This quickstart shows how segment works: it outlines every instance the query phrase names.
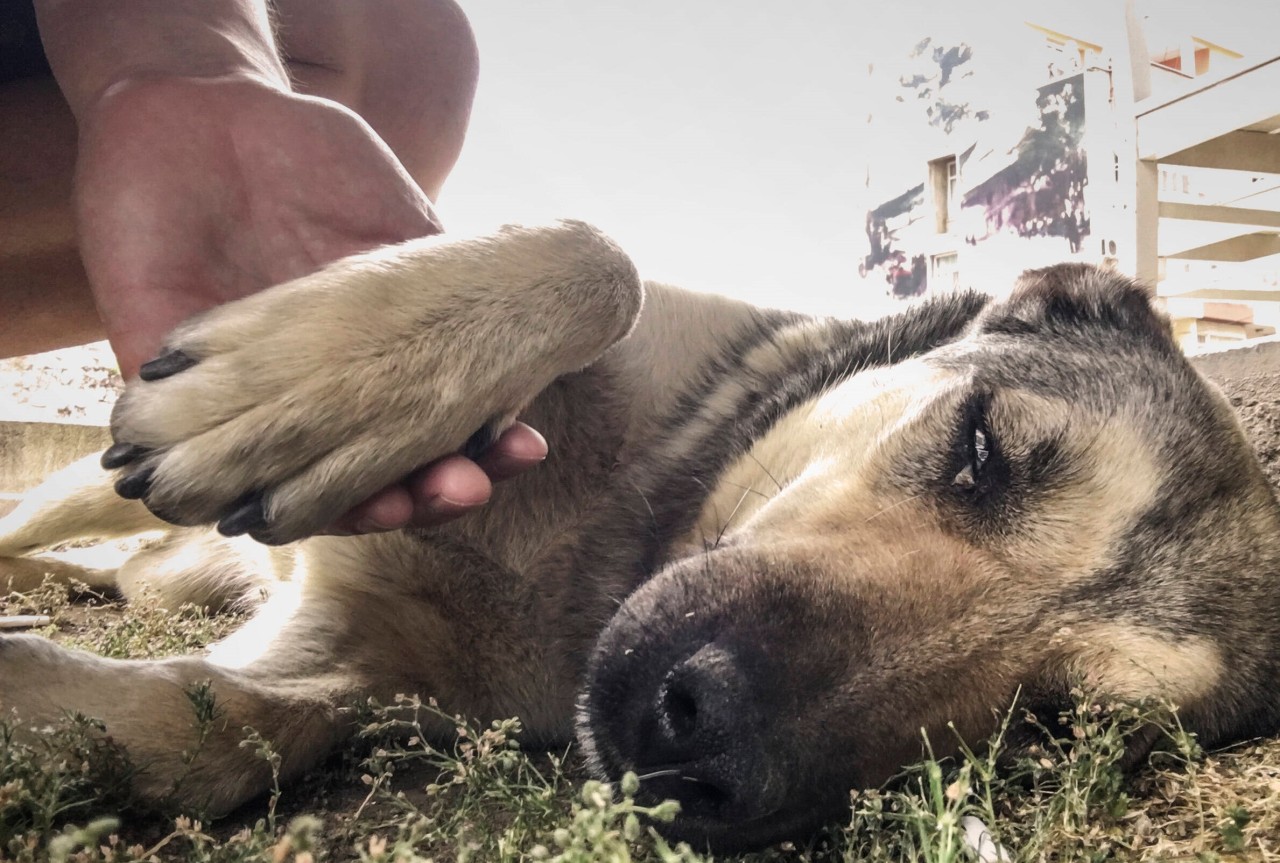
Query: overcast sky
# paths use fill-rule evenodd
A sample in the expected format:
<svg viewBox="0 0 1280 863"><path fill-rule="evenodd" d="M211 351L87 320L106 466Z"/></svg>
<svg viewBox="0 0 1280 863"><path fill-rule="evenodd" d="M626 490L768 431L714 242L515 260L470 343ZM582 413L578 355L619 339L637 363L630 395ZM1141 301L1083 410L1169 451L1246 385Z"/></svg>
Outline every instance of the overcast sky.
<svg viewBox="0 0 1280 863"><path fill-rule="evenodd" d="M494 222L571 216L595 222L622 241L646 275L704 289L731 288L761 301L791 294L800 283L820 287L857 274L851 241L863 222L849 198L858 165L851 155L858 127L848 102L856 68L857 14L849 2L800 2L806 13L780 11L782 5L723 2L600 0L482 0L465 5L481 44L481 84L465 153L440 202L447 225L466 230Z"/></svg>
<svg viewBox="0 0 1280 863"><path fill-rule="evenodd" d="M566 216L591 220L623 242L646 276L807 310L876 311L881 300L865 286L854 294L866 206L858 196L868 148L893 150L894 141L868 140L857 91L869 62L901 55L922 32L963 37L998 21L1017 28L1028 17L1093 20L1092 3L1119 9L1121 0L1088 0L1066 4L1036 0L905 0L872 3L861 0L793 0L787 4L731 0L462 0L481 44L481 81L468 143L439 204L451 230L471 231L504 221L529 221ZM1262 38L1250 12L1275 19L1280 0L1214 0L1214 18L1227 39ZM1147 0L1148 5L1182 17L1209 4L1182 0Z"/></svg>

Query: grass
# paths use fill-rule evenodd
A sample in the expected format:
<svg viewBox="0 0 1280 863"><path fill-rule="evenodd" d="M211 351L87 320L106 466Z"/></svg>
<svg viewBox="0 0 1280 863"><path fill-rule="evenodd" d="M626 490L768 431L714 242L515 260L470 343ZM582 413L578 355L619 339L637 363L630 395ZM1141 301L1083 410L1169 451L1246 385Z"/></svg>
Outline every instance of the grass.
<svg viewBox="0 0 1280 863"><path fill-rule="evenodd" d="M273 781L261 800L215 824L193 813L143 811L128 795L129 760L89 717L69 717L47 734L17 737L15 724L0 717L0 860L135 863L153 860L394 863L520 861L571 863L707 863L713 858L663 841L652 825L672 816L674 803L649 809L634 802L634 776L614 786L587 780L574 753L530 753L521 749L516 718L481 727L454 716L455 738L446 746L433 746L421 731L427 718L442 715L435 702L406 694L390 705L362 704L360 739L307 779L283 788ZM991 834L983 847L987 861L1280 861L1280 740L1255 741L1222 753L1204 754L1166 706L1101 705L1081 693L1074 712L1033 721L1061 725L1057 742L1009 762L998 734L989 745L951 759L927 759L884 788L854 793L849 818L806 843L788 843L737 859L747 863L879 861L945 863L980 859L964 841L965 832ZM34 593L0 599L0 614L41 613L54 617L45 633L65 643L115 656L153 656L193 650L233 628L237 622L187 609L173 615L144 602L123 609L99 597L72 604L63 589L47 586ZM1155 723L1163 730L1163 742L1145 765L1130 776L1120 769L1127 734ZM247 729L244 744L271 766L279 763L270 741ZM1005 723L1028 721L1012 713Z"/></svg>

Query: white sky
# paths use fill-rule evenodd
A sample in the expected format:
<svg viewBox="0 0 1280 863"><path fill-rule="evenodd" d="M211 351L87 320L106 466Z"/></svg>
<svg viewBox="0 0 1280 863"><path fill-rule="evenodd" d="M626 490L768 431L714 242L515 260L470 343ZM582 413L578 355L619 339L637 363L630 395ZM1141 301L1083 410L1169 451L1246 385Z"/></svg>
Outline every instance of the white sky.
<svg viewBox="0 0 1280 863"><path fill-rule="evenodd" d="M620 240L647 277L804 310L869 315L885 310L880 290L857 279L867 201L859 196L867 159L892 163L895 141L867 140L861 86L868 62L900 57L923 31L951 40L987 36L1031 18L1068 30L1097 24L1099 10L1119 15L1122 0L792 0L787 4L720 0L462 0L481 46L481 81L468 142L439 203L448 229L467 233L507 221L536 221L568 216L592 221ZM1250 26L1250 20L1276 18L1278 0L1145 0L1142 7L1166 17L1203 19L1232 25L1221 39L1277 41L1275 29Z"/></svg>
<svg viewBox="0 0 1280 863"><path fill-rule="evenodd" d="M439 204L449 229L471 231L498 222L574 217L594 222L622 242L646 276L705 290L726 290L761 303L813 305L856 279L855 241L866 214L849 199L861 162L853 156L858 125L848 97L856 69L859 13L852 2L805 0L791 4L752 4L713 0L546 0L479 0L465 5L481 46L481 81L467 146Z"/></svg>

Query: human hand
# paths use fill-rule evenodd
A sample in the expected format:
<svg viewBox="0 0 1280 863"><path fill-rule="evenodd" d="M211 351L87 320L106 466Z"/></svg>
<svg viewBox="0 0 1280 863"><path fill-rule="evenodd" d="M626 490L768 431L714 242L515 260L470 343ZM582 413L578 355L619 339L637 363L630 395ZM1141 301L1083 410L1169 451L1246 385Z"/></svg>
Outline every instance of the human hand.
<svg viewBox="0 0 1280 863"><path fill-rule="evenodd" d="M428 526L451 520L487 502L492 489L491 482L512 478L546 459L548 445L542 435L526 424L517 422L500 436L490 449L473 461L461 455L449 456L415 472L400 485L390 487L352 510L330 527L329 533L341 534L374 532L406 526Z"/></svg>
<svg viewBox="0 0 1280 863"><path fill-rule="evenodd" d="M126 378L160 349L165 333L190 315L314 271L330 261L376 246L440 232L441 226L427 198L376 134L355 114L334 102L302 96L249 77L217 78L152 77L121 82L109 88L81 114L75 197L82 258L109 338ZM333 526L334 532L358 532L435 524L461 514L487 501L492 482L520 473L546 457L546 442L531 428L517 423L476 463L457 455L439 461L363 503Z"/></svg>

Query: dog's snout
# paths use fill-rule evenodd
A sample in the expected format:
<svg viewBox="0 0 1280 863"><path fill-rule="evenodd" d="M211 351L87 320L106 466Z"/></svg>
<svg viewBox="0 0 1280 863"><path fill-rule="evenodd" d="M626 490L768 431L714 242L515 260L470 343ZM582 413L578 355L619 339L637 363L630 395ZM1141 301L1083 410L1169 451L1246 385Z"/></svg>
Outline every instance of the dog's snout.
<svg viewBox="0 0 1280 863"><path fill-rule="evenodd" d="M836 630L847 640L859 632L857 619L845 613L816 613L848 605L811 601L806 584L789 572L786 582L758 574L781 571L770 561L721 551L710 559L668 570L632 597L599 639L590 663L578 716L579 735L594 773L615 780L630 771L640 776L638 799L647 805L674 798L681 806L678 817L662 829L670 836L727 850L787 837L838 813L848 800L846 790L859 780L847 759L823 759L812 725L831 721L811 716L842 716L841 731L854 728L857 708L850 698L833 705L828 693L849 663L849 654L831 650ZM746 572L758 576L752 590L742 590ZM786 640L799 649L775 649Z"/></svg>

